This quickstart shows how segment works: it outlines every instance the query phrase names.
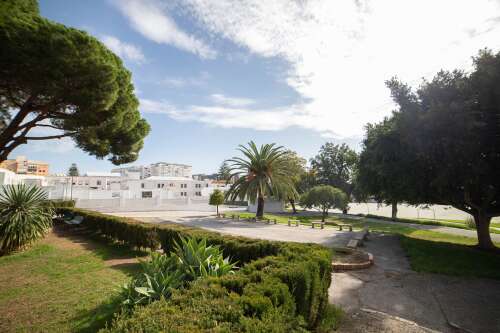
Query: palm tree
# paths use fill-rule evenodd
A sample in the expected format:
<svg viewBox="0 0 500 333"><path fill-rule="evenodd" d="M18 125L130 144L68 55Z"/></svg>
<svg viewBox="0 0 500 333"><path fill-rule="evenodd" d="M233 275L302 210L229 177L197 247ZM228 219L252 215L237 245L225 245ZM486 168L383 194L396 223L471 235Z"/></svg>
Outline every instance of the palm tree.
<svg viewBox="0 0 500 333"><path fill-rule="evenodd" d="M245 157L234 157L227 161L230 165L231 177L237 179L226 193L226 197L232 201L238 198L241 200L247 198L253 203L257 202L257 209L256 218L263 218L265 198L271 197L280 198L291 193L296 193L292 177L293 173L286 158L287 151L283 147L272 144L261 145L259 149L252 140L248 143L248 147L240 145L238 149Z"/></svg>

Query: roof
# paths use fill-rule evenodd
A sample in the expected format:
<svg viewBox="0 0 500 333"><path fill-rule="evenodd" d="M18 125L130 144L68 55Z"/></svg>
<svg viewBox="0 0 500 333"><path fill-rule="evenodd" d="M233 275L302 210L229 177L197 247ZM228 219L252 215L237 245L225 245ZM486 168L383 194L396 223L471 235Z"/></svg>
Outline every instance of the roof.
<svg viewBox="0 0 500 333"><path fill-rule="evenodd" d="M185 177L165 176L152 176L142 180L147 181L188 181L195 181L191 178Z"/></svg>
<svg viewBox="0 0 500 333"><path fill-rule="evenodd" d="M119 173L100 172L99 172L86 172L84 176L93 177L121 177L121 174Z"/></svg>

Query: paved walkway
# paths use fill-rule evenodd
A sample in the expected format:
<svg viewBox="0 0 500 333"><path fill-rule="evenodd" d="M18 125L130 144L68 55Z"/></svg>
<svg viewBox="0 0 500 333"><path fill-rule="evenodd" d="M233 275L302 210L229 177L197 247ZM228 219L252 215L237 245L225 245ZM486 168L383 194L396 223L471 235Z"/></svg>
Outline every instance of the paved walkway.
<svg viewBox="0 0 500 333"><path fill-rule="evenodd" d="M172 222L206 229L222 233L269 240L288 241L308 243L316 243L331 247L344 247L353 236L354 232L344 231L337 231L336 228L326 226L324 230L317 227L313 229L309 226L290 227L282 224L266 224L262 222L256 222L240 221L228 219L216 219L212 213L198 212L178 212L171 211L167 212L162 212L114 213L113 215L132 217L145 222L156 223L165 223Z"/></svg>
<svg viewBox="0 0 500 333"><path fill-rule="evenodd" d="M450 227L418 224L411 223L397 222L390 221L371 218L367 218L354 216L350 215L336 214L339 216L354 220L362 219L371 223L393 224L405 227L409 227L422 230L427 230L444 233L474 238L477 239L477 235L476 231ZM496 242L500 242L500 234L491 233L492 240Z"/></svg>
<svg viewBox="0 0 500 333"><path fill-rule="evenodd" d="M329 294L331 303L339 305L347 312L348 316L354 316L363 313L362 309L375 310L388 315L385 320L392 320L393 316L414 322L423 327L441 332L500 332L500 311L498 307L500 303L500 281L485 279L472 279L424 273L417 273L411 270L407 259L397 236L392 235L372 234L364 249L374 255L376 265L366 270L338 273L333 273L333 279ZM410 325L407 329L413 331L414 327Z"/></svg>
<svg viewBox="0 0 500 333"><path fill-rule="evenodd" d="M365 249L375 256L375 264L371 269L342 273L334 273L332 285L329 291L331 303L339 305L346 311L348 318L355 318L338 331L347 333L358 332L425 332L429 329L441 332L470 332L479 333L500 332L500 281L485 279L470 279L423 273L412 272L397 235L372 234L369 241L365 242ZM157 223L173 222L207 229L219 232L255 238L275 240L318 243L327 246L343 246L353 233L348 232L338 232L332 228L314 229L305 226L293 227L229 220L221 221L209 215L214 213L186 212L153 212L149 213L120 213L116 215L133 217L146 222ZM373 220L374 223L395 223L416 228L444 232L472 232L459 229ZM404 320L419 324L417 326Z"/></svg>

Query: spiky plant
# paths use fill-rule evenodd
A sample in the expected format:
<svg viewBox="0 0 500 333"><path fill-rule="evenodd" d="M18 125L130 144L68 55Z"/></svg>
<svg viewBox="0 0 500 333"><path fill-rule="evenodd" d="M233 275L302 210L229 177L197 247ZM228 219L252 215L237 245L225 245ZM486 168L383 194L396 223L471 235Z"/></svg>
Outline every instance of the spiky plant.
<svg viewBox="0 0 500 333"><path fill-rule="evenodd" d="M46 234L52 225L53 208L46 204L47 197L45 192L41 189L35 186L19 185L5 185L0 190L0 254L6 254L19 249L23 248Z"/></svg>
<svg viewBox="0 0 500 333"><path fill-rule="evenodd" d="M248 143L248 147L240 145L238 149L245 157L234 157L226 162L230 162L231 178L238 178L225 195L232 201L238 198L242 200L248 198L252 203L257 202L257 211L256 216L259 218L263 217L265 198L273 197L280 199L287 195L296 196L296 191L293 180L294 173L287 158L287 152L283 147L272 144L267 144L257 147L253 141Z"/></svg>

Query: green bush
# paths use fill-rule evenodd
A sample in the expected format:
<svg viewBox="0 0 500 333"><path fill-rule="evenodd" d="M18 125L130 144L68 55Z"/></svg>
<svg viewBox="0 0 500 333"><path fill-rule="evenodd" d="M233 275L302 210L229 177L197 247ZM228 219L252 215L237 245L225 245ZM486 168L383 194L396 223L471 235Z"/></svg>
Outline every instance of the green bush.
<svg viewBox="0 0 500 333"><path fill-rule="evenodd" d="M47 203L49 205L54 209L65 208L74 208L75 206L75 200L48 200Z"/></svg>
<svg viewBox="0 0 500 333"><path fill-rule="evenodd" d="M136 310L131 316L122 315L115 320L108 332L165 331L176 331L191 332L216 330L222 332L244 331L249 332L270 332L301 331L318 328L328 308L328 290L331 280L331 251L319 245L291 243L251 239L242 237L226 236L210 231L174 224L151 224L138 222L132 219L116 217L75 209L69 210L84 217L83 225L104 235L112 240L124 242L130 245L155 249L159 246L167 253L175 250L175 244L181 242L181 237L192 237L197 240L206 239L207 244L219 246L224 253L238 262L241 268L233 274L220 277L197 280L193 282L183 291L173 291L169 300L161 300Z"/></svg>
<svg viewBox="0 0 500 333"><path fill-rule="evenodd" d="M125 306L132 306L148 304L156 300L163 298L169 298L172 291L186 285L190 281L206 277L219 277L230 273L234 273L233 269L235 265L229 261L229 258L224 258L222 252L218 246L207 245L205 238L199 241L193 238L181 238L181 244L176 245L175 251L166 256L153 251L149 261L140 261L143 272L137 277L133 279L122 287L121 297Z"/></svg>
<svg viewBox="0 0 500 333"><path fill-rule="evenodd" d="M46 198L46 193L41 189L35 186L17 185L6 185L1 188L0 195L0 255L9 253L22 248L45 235L52 226L53 209L45 204Z"/></svg>

